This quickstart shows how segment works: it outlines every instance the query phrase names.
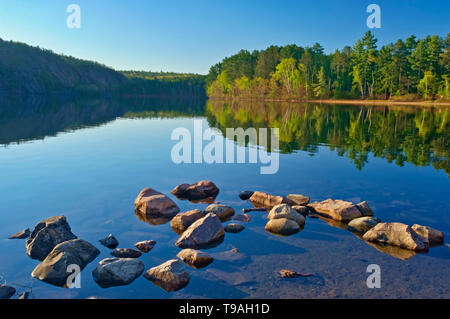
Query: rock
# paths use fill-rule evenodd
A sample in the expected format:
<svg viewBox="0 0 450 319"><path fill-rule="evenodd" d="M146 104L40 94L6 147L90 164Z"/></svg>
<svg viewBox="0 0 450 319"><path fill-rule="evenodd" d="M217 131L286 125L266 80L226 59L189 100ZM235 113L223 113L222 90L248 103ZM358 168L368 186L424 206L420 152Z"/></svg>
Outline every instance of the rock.
<svg viewBox="0 0 450 319"><path fill-rule="evenodd" d="M265 230L269 232L281 235L285 235L286 236L291 235L300 231L300 227L298 223L290 219L284 218L280 218L278 219L273 219L268 222L265 227Z"/></svg>
<svg viewBox="0 0 450 319"><path fill-rule="evenodd" d="M167 218L175 216L180 210L178 206L169 198L165 195L154 190L150 188L145 188L138 196L135 201L136 214L141 216L141 218L146 220L152 218Z"/></svg>
<svg viewBox="0 0 450 319"><path fill-rule="evenodd" d="M118 240L111 234L110 234L105 238L98 241L104 246L111 249L115 249L119 244Z"/></svg>
<svg viewBox="0 0 450 319"><path fill-rule="evenodd" d="M30 236L26 241L26 247L27 253L31 258L40 260L40 261L44 260L51 251L59 244L66 241L78 238L71 232L71 228L67 222L66 217L61 215L59 216L51 217L40 222L36 226Z"/></svg>
<svg viewBox="0 0 450 319"><path fill-rule="evenodd" d="M204 217L194 222L180 237L176 243L176 246L183 248L205 248L219 243L223 241L224 235L224 229L218 217L214 214L209 213Z"/></svg>
<svg viewBox="0 0 450 319"><path fill-rule="evenodd" d="M309 208L305 206L297 205L291 207L298 213L305 217L309 215Z"/></svg>
<svg viewBox="0 0 450 319"><path fill-rule="evenodd" d="M179 185L172 190L171 193L180 199L197 200L205 199L210 197L214 198L219 194L219 190L215 184L211 181L204 180L193 184L183 184Z"/></svg>
<svg viewBox="0 0 450 319"><path fill-rule="evenodd" d="M21 300L28 299L29 299L30 295L30 293L28 292L23 292L19 297L18 299L23 299Z"/></svg>
<svg viewBox="0 0 450 319"><path fill-rule="evenodd" d="M7 238L11 239L24 239L29 237L31 232L29 228L26 229L21 231Z"/></svg>
<svg viewBox="0 0 450 319"><path fill-rule="evenodd" d="M181 213L175 216L172 220L170 225L175 232L180 235L193 223L197 220L205 216L204 215L200 210L196 209Z"/></svg>
<svg viewBox="0 0 450 319"><path fill-rule="evenodd" d="M244 226L236 223L230 223L224 227L224 231L228 232L229 233L238 233L244 230L245 228Z"/></svg>
<svg viewBox="0 0 450 319"><path fill-rule="evenodd" d="M227 261L229 262L243 260L247 258L247 256L239 251L237 248L233 248L233 249L225 251L212 253L212 257L213 257L218 260Z"/></svg>
<svg viewBox="0 0 450 319"><path fill-rule="evenodd" d="M289 278L304 277L308 277L314 275L312 274L304 274L294 271L284 269L286 270L281 270L280 273L283 278Z"/></svg>
<svg viewBox="0 0 450 319"><path fill-rule="evenodd" d="M333 219L338 221L347 222L351 220L362 216L361 212L353 203L345 201L339 200L328 199L320 202L311 203L309 206L314 208L315 211L319 213L324 214Z"/></svg>
<svg viewBox="0 0 450 319"><path fill-rule="evenodd" d="M99 250L89 243L80 239L75 239L73 240L66 241L57 245L50 253L32 272L32 277L54 285L67 287L67 280L74 270L68 271L70 265L77 265L82 271L86 265L95 259L100 252Z"/></svg>
<svg viewBox="0 0 450 319"><path fill-rule="evenodd" d="M190 282L190 277L181 261L177 259L172 259L158 266L152 268L147 271L144 275L145 278L151 281L156 285L169 292L179 290L185 287Z"/></svg>
<svg viewBox="0 0 450 319"><path fill-rule="evenodd" d="M205 214L212 213L218 216L221 221L224 221L233 216L235 212L235 210L231 207L224 205L217 204L213 204L208 206L205 210Z"/></svg>
<svg viewBox="0 0 450 319"><path fill-rule="evenodd" d="M371 242L365 241L369 246L373 247L379 251L383 253L402 260L407 260L420 253L412 250L401 248L400 247L376 242Z"/></svg>
<svg viewBox="0 0 450 319"><path fill-rule="evenodd" d="M211 263L213 262L214 258L212 257L208 254L204 252L198 250L190 249L184 249L178 253L177 256L179 258L185 263L193 268L197 269L206 267L207 266Z"/></svg>
<svg viewBox="0 0 450 319"><path fill-rule="evenodd" d="M297 211L288 205L286 204L281 204L273 207L270 212L267 219L271 220L283 218L286 218L294 221L302 227L305 223L305 217L297 212Z"/></svg>
<svg viewBox="0 0 450 319"><path fill-rule="evenodd" d="M16 289L13 287L5 285L0 284L0 299L8 299L12 297L16 292Z"/></svg>
<svg viewBox="0 0 450 319"><path fill-rule="evenodd" d="M441 232L437 230L427 226L423 226L416 224L414 224L411 228L418 234L423 237L427 239L431 246L432 245L441 245L444 241L444 234Z"/></svg>
<svg viewBox="0 0 450 319"><path fill-rule="evenodd" d="M296 203L289 199L281 196L275 196L267 194L262 192L257 191L252 194L249 200L254 206L258 208L262 207L266 208L270 210L271 209L275 206L281 204L287 204L291 206L297 205L296 204Z"/></svg>
<svg viewBox="0 0 450 319"><path fill-rule="evenodd" d="M99 263L92 273L94 279L100 287L105 288L116 286L128 285L141 275L145 269L144 264L140 260L132 258L106 258L99 262Z"/></svg>
<svg viewBox="0 0 450 319"><path fill-rule="evenodd" d="M352 220L348 223L348 230L352 231L353 232L364 233L366 232L380 222L381 221L377 218L376 218L368 216L364 217L360 217Z"/></svg>
<svg viewBox="0 0 450 319"><path fill-rule="evenodd" d="M245 222L247 223L251 221L252 217L250 215L246 214L238 214L232 217L234 218L231 219L238 221Z"/></svg>
<svg viewBox="0 0 450 319"><path fill-rule="evenodd" d="M427 239L417 234L412 228L407 225L400 223L379 223L369 230L363 235L363 239L372 242L376 242L383 243L399 247L416 251L423 251L427 249L429 245Z"/></svg>
<svg viewBox="0 0 450 319"><path fill-rule="evenodd" d="M304 195L298 194L291 194L287 195L287 198L295 202L297 204L295 205L305 206L309 203L310 199L309 197Z"/></svg>
<svg viewBox="0 0 450 319"><path fill-rule="evenodd" d="M134 249L126 248L120 248L116 249L110 253L113 256L119 258L138 258L143 254L139 251Z"/></svg>
<svg viewBox="0 0 450 319"><path fill-rule="evenodd" d="M151 250L152 250L154 246L156 243L156 241L152 240L145 240L147 241L142 241L135 244L135 247L139 249L142 252L147 253Z"/></svg>
<svg viewBox="0 0 450 319"><path fill-rule="evenodd" d="M247 200L252 196L254 192L252 191L243 191L239 194L239 198L242 200Z"/></svg>
<svg viewBox="0 0 450 319"><path fill-rule="evenodd" d="M367 202L365 201L362 202L356 205L357 207L360 211L363 217L364 216L373 216L374 214L372 210L369 206Z"/></svg>

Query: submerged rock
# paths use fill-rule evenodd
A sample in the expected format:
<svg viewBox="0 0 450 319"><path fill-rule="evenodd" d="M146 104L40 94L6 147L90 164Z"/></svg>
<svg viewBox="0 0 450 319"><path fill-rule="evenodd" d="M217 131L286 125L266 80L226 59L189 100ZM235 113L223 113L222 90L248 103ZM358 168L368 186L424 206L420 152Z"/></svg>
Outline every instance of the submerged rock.
<svg viewBox="0 0 450 319"><path fill-rule="evenodd" d="M206 267L207 266L213 262L214 258L212 257L208 254L199 250L191 249L184 249L178 253L177 256L179 258L185 263L193 268L197 269Z"/></svg>
<svg viewBox="0 0 450 319"><path fill-rule="evenodd" d="M128 285L141 275L145 269L144 264L140 260L132 258L106 258L99 262L99 263L92 273L94 279L100 287L105 288L116 286Z"/></svg>
<svg viewBox="0 0 450 319"><path fill-rule="evenodd" d="M119 244L118 240L111 234L110 234L105 238L98 241L104 246L111 249L115 249Z"/></svg>
<svg viewBox="0 0 450 319"><path fill-rule="evenodd" d="M378 242L416 251L423 251L427 249L429 245L427 239L417 234L412 228L405 224L399 223L379 223L369 230L363 235L363 239L372 242Z"/></svg>
<svg viewBox="0 0 450 319"><path fill-rule="evenodd" d="M305 277L309 277L313 275L314 274L305 274L290 270L289 270L283 269L285 270L281 270L280 273L283 278L288 278Z"/></svg>
<svg viewBox="0 0 450 319"><path fill-rule="evenodd" d="M205 210L205 214L212 213L216 215L221 221L224 221L228 219L234 215L235 211L232 207L224 205L217 204L213 204L208 206Z"/></svg>
<svg viewBox="0 0 450 319"><path fill-rule="evenodd" d="M360 211L363 217L364 216L373 216L374 214L372 210L369 206L367 202L365 201L362 202L356 205L357 207Z"/></svg>
<svg viewBox="0 0 450 319"><path fill-rule="evenodd" d="M238 233L244 230L245 228L244 226L236 223L230 223L224 227L224 231L230 233Z"/></svg>
<svg viewBox="0 0 450 319"><path fill-rule="evenodd" d="M204 180L193 184L181 184L174 188L171 192L174 195L178 198L182 199L195 200L199 200L209 198L211 197L214 198L219 194L219 190L215 184L211 181Z"/></svg>
<svg viewBox="0 0 450 319"><path fill-rule="evenodd" d="M380 222L381 221L377 218L376 218L368 216L364 217L361 217L354 219L350 221L347 228L351 231L353 232L364 233L366 232Z"/></svg>
<svg viewBox="0 0 450 319"><path fill-rule="evenodd" d="M58 244L50 253L32 272L32 277L57 286L67 286L67 279L73 273L68 271L70 265L77 265L82 271L85 266L96 258L100 251L91 244L81 239L74 239Z"/></svg>
<svg viewBox="0 0 450 319"><path fill-rule="evenodd" d="M252 191L243 191L239 194L239 198L242 200L247 200L252 196L254 192Z"/></svg>
<svg viewBox="0 0 450 319"><path fill-rule="evenodd" d="M252 217L250 215L243 213L245 214L238 214L232 217L234 218L231 219L238 221L245 222L247 223L251 221Z"/></svg>
<svg viewBox="0 0 450 319"><path fill-rule="evenodd" d="M237 248L233 248L233 249L225 251L220 252L216 252L211 254L215 259L225 261L231 262L236 261L243 260L247 258L247 256L239 251Z"/></svg>
<svg viewBox="0 0 450 319"><path fill-rule="evenodd" d="M197 220L203 217L205 217L204 216L203 212L197 209L187 211L179 214L174 217L171 221L171 227L176 233L180 235L191 225Z"/></svg>
<svg viewBox="0 0 450 319"><path fill-rule="evenodd" d="M71 228L67 222L66 217L61 215L48 218L38 223L35 227L29 238L26 241L26 249L27 253L31 258L40 260L40 261L44 260L51 251L59 244L66 241L78 238L71 232Z"/></svg>
<svg viewBox="0 0 450 319"><path fill-rule="evenodd" d="M156 241L152 240L145 240L147 241L142 241L135 244L135 247L141 251L142 252L147 253L151 250L152 250L156 243Z"/></svg>
<svg viewBox="0 0 450 319"><path fill-rule="evenodd" d="M31 233L29 228L28 228L21 231L16 233L16 234L10 236L9 239L24 239L29 237Z"/></svg>
<svg viewBox="0 0 450 319"><path fill-rule="evenodd" d="M126 248L120 248L113 250L110 254L115 257L120 258L138 258L143 254L139 251L134 249Z"/></svg>
<svg viewBox="0 0 450 319"><path fill-rule="evenodd" d="M209 213L204 217L194 222L180 237L176 243L176 246L183 248L205 248L219 243L223 241L224 235L224 229L218 217L214 214Z"/></svg>
<svg viewBox="0 0 450 319"><path fill-rule="evenodd" d="M16 292L16 289L13 287L6 285L4 285L0 284L0 299L7 299L11 298Z"/></svg>
<svg viewBox="0 0 450 319"><path fill-rule="evenodd" d="M298 194L291 194L287 195L287 198L295 202L297 204L295 205L305 206L309 203L310 199L309 197L304 195Z"/></svg>
<svg viewBox="0 0 450 319"><path fill-rule="evenodd" d="M293 220L286 218L280 218L278 219L273 219L268 222L265 227L265 230L269 232L281 235L285 235L286 236L294 234L300 231L300 227L298 223Z"/></svg>
<svg viewBox="0 0 450 319"><path fill-rule="evenodd" d="M317 212L323 214L335 220L344 222L348 222L353 219L360 217L362 217L362 213L360 211L357 206L350 202L339 200L328 199L321 202L312 203L308 206L315 208L313 209Z"/></svg>
<svg viewBox="0 0 450 319"><path fill-rule="evenodd" d="M147 271L144 275L145 278L151 281L156 285L169 292L179 290L185 287L190 282L190 277L181 261L177 259L172 259L158 266L152 268Z"/></svg>
<svg viewBox="0 0 450 319"><path fill-rule="evenodd" d="M444 235L442 232L427 226L417 225L419 224L414 224L411 228L418 234L423 237L427 239L431 246L432 245L441 245L444 241Z"/></svg>
<svg viewBox="0 0 450 319"><path fill-rule="evenodd" d="M297 212L297 211L288 205L286 204L281 204L273 207L268 216L268 220L273 220L282 218L286 218L294 221L302 227L305 223L305 217Z"/></svg>
<svg viewBox="0 0 450 319"><path fill-rule="evenodd" d="M175 216L180 210L178 206L167 196L157 191L150 188L145 188L137 197L135 201L136 214L141 215L141 218L146 220L150 218L169 218Z"/></svg>
<svg viewBox="0 0 450 319"><path fill-rule="evenodd" d="M275 196L267 194L262 192L257 191L253 193L249 200L256 208L260 208L262 207L266 208L270 210L271 209L275 206L281 204L287 204L291 206L293 206L297 204L293 201L287 198L280 196Z"/></svg>

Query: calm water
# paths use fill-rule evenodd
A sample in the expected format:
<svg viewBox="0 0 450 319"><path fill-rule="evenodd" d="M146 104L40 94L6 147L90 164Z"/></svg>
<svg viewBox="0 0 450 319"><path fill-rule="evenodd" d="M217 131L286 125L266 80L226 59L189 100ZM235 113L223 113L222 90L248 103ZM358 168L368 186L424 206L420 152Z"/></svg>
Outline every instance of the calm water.
<svg viewBox="0 0 450 319"><path fill-rule="evenodd" d="M252 212L253 219L240 234L227 234L222 244L208 251L217 258L212 264L201 270L188 269L192 279L187 287L169 294L142 277L127 286L102 289L92 280L92 271L101 259L109 257L109 250L97 241L112 232L118 239L121 247L133 247L135 242L148 239L157 240L155 248L140 258L148 269L174 257L179 250L174 244L178 237L167 224L154 226L138 220L134 213L133 199L146 186L167 194L178 184L206 179L212 180L221 189L217 201L239 210L252 206L236 196L242 190L260 190L275 194L301 193L310 196L312 201L333 198L357 202L366 200L381 220L426 225L442 230L448 243L450 230L449 175L450 126L448 109L393 107L328 106L285 104L260 104L232 105L191 101L82 101L58 103L30 100L3 102L0 109L0 275L20 293L33 286L33 298L84 298L92 296L111 298L283 298L450 298L450 249L443 245L430 249L428 253L414 255L405 250L383 251L366 243L337 224L318 219L307 219L304 231L289 237L278 237L264 231L266 216L260 212ZM204 128L214 126L223 131L228 127L280 127L280 165L277 175L260 175L260 164L174 164L171 160L171 150L175 142L170 140L171 131L179 126L193 130L193 119L202 120ZM7 240L8 236L27 227L31 228L42 219L59 214L66 215L74 233L98 247L102 253L82 271L81 289L64 289L31 279L30 274L38 262L26 256L24 240ZM366 284L368 264L380 264L382 289L368 289ZM278 273L283 268L315 275L307 278L281 279ZM183 211L195 208L203 209L207 205L175 200ZM237 247L241 254L233 261L221 253Z"/></svg>

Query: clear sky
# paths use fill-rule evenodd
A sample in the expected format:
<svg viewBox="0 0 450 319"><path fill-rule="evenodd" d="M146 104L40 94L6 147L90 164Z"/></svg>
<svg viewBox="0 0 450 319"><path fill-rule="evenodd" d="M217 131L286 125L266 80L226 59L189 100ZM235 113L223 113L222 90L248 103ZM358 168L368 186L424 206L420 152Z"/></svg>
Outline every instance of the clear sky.
<svg viewBox="0 0 450 319"><path fill-rule="evenodd" d="M365 9L372 2L381 6L381 29L372 29L382 45L413 34L420 38L430 34L446 35L450 30L450 1L444 0L293 0L94 0L0 0L0 37L6 40L14 40L85 59L97 61L117 69L125 69L206 73L210 66L242 49L263 49L272 44L281 45L294 43L305 47L319 41L328 53L347 45L351 45L367 31L366 20L369 15ZM70 29L66 27L67 6L74 3L81 7L81 29Z"/></svg>

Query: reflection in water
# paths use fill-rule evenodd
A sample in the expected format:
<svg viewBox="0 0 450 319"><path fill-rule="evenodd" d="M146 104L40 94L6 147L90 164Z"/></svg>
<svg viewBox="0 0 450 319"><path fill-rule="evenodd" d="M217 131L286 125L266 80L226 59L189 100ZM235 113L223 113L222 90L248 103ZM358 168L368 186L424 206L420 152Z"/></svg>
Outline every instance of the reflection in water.
<svg viewBox="0 0 450 319"><path fill-rule="evenodd" d="M137 209L136 208L135 213L136 217L141 221L154 226L165 224L169 222L173 217L167 218L169 217L148 217L147 215L143 214Z"/></svg>

